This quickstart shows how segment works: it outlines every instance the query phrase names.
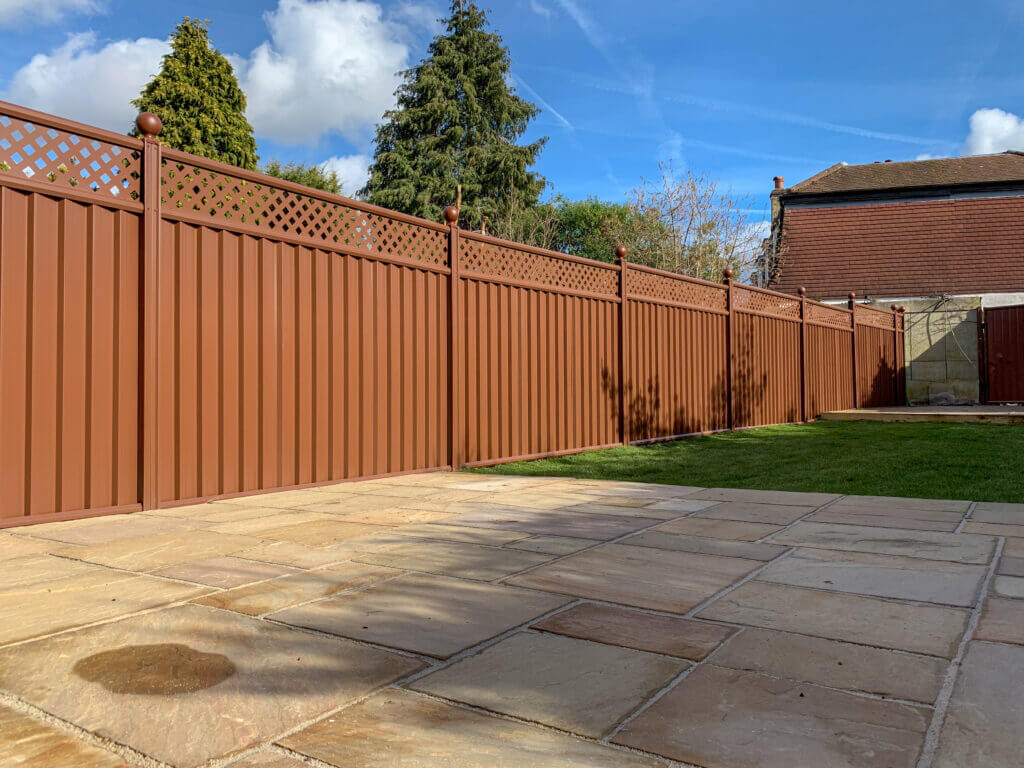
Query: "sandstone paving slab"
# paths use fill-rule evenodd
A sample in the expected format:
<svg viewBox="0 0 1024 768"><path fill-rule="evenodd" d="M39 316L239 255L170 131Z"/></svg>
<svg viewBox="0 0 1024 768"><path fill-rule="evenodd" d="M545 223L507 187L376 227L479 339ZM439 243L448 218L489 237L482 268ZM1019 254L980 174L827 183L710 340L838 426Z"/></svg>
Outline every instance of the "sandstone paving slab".
<svg viewBox="0 0 1024 768"><path fill-rule="evenodd" d="M166 517L182 517L214 524L221 524L272 516L280 516L287 511L277 507L260 506L257 497L253 497L252 506L228 505L220 505L212 503L207 503L186 507L178 507L146 511L147 515Z"/></svg>
<svg viewBox="0 0 1024 768"><path fill-rule="evenodd" d="M735 637L714 656L714 664L718 666L761 673L788 679L905 700L932 704L938 696L948 664L945 659L877 648L810 636L748 627Z"/></svg>
<svg viewBox="0 0 1024 768"><path fill-rule="evenodd" d="M561 492L557 494L545 491L536 491L532 492L501 492L493 494L487 501L495 506L525 508L533 510L553 510L584 503L594 503L595 499L591 494L579 493Z"/></svg>
<svg viewBox="0 0 1024 768"><path fill-rule="evenodd" d="M598 540L555 536L535 536L504 544L505 548L534 552L558 555L569 554L602 543Z"/></svg>
<svg viewBox="0 0 1024 768"><path fill-rule="evenodd" d="M853 508L839 508L828 507L809 516L806 520L813 522L918 530L954 532L963 517L960 513L933 512L920 512L916 513L912 510L879 514L877 510L871 509L864 511ZM949 516L953 519L935 519L935 515Z"/></svg>
<svg viewBox="0 0 1024 768"><path fill-rule="evenodd" d="M805 549L796 552L768 566L756 576L761 581L880 597L969 607L975 604L987 572L987 566L856 552Z"/></svg>
<svg viewBox="0 0 1024 768"><path fill-rule="evenodd" d="M1024 749L1024 695L1024 646L971 642L961 666L949 705L933 763L934 768L1000 768L1020 765Z"/></svg>
<svg viewBox="0 0 1024 768"><path fill-rule="evenodd" d="M718 506L720 502L696 499L690 499L677 497L656 502L647 506L645 509L650 513L659 512L674 512L676 516L708 509L710 507Z"/></svg>
<svg viewBox="0 0 1024 768"><path fill-rule="evenodd" d="M846 551L855 551L975 564L987 564L991 559L996 543L995 537L986 536L958 534L824 523L801 522L771 537L770 543Z"/></svg>
<svg viewBox="0 0 1024 768"><path fill-rule="evenodd" d="M259 543L259 539L249 536L221 533L205 530L193 530L156 536L124 539L116 542L60 549L56 553L82 560L121 569L145 572L176 564L232 554Z"/></svg>
<svg viewBox="0 0 1024 768"><path fill-rule="evenodd" d="M708 664L694 671L614 737L614 742L709 768L736 768L741 765L769 768L914 768L931 718L931 709L869 698L817 686Z"/></svg>
<svg viewBox="0 0 1024 768"><path fill-rule="evenodd" d="M669 498L683 497L707 489L702 487L632 481L608 480L573 478L566 478L559 481L564 484L567 489L571 489L576 492L591 493L596 492L625 495L632 494L637 494ZM559 487L558 484L544 486L547 488Z"/></svg>
<svg viewBox="0 0 1024 768"><path fill-rule="evenodd" d="M220 533L239 534L260 537L267 531L293 525L333 519L330 515L299 510L277 509L273 514L252 516L214 524L208 529Z"/></svg>
<svg viewBox="0 0 1024 768"><path fill-rule="evenodd" d="M592 603L581 603L532 625L535 629L562 635L697 661L701 660L738 631L736 628L685 618Z"/></svg>
<svg viewBox="0 0 1024 768"><path fill-rule="evenodd" d="M97 626L0 651L0 687L68 722L180 768L187 768L249 748L422 667L418 660L336 638L324 637L200 606L189 605Z"/></svg>
<svg viewBox="0 0 1024 768"><path fill-rule="evenodd" d="M38 554L45 554L60 548L62 546L51 541L38 540L27 537L0 532L0 562L19 557Z"/></svg>
<svg viewBox="0 0 1024 768"><path fill-rule="evenodd" d="M332 765L348 768L552 768L653 768L665 765L664 761L646 757L538 727L490 716L405 691L387 690L357 705L331 716L281 740L282 746Z"/></svg>
<svg viewBox="0 0 1024 768"><path fill-rule="evenodd" d="M884 509L913 509L925 511L942 511L963 513L967 511L971 502L963 500L928 499L916 498L875 496L866 495L847 495L831 506L840 508L844 507L863 508L874 507Z"/></svg>
<svg viewBox="0 0 1024 768"><path fill-rule="evenodd" d="M977 522L1003 524L1020 525L1024 526L1024 504L1018 503L1005 503L979 502L972 513L970 519Z"/></svg>
<svg viewBox="0 0 1024 768"><path fill-rule="evenodd" d="M999 575L992 581L992 592L1000 596L1009 598L1024 599L1024 578L1018 577Z"/></svg>
<svg viewBox="0 0 1024 768"><path fill-rule="evenodd" d="M449 541L411 540L382 551L357 555L354 559L359 562L478 580L488 581L512 574L550 560L551 555L502 549L463 542Z"/></svg>
<svg viewBox="0 0 1024 768"><path fill-rule="evenodd" d="M1003 550L1003 555L1009 557L1024 558L1024 538L1018 537L1009 537L1005 539Z"/></svg>
<svg viewBox="0 0 1024 768"><path fill-rule="evenodd" d="M352 593L274 613L269 617L281 622L440 658L446 658L570 602L564 597L505 586L427 574L410 574Z"/></svg>
<svg viewBox="0 0 1024 768"><path fill-rule="evenodd" d="M663 687L688 666L685 662L626 648L557 635L532 632L520 632L450 666L418 679L410 687L437 696L596 738L600 737Z"/></svg>
<svg viewBox="0 0 1024 768"><path fill-rule="evenodd" d="M111 573L108 569L94 564L42 554L12 558L4 561L0 573L0 591L16 587L38 585L42 583L79 575L98 573Z"/></svg>
<svg viewBox="0 0 1024 768"><path fill-rule="evenodd" d="M646 518L600 514L569 513L529 509L513 510L505 508L494 510L457 515L440 522L444 524L518 531L527 533L609 540L649 526L656 522Z"/></svg>
<svg viewBox="0 0 1024 768"><path fill-rule="evenodd" d="M38 524L32 526L26 530L33 538L41 538L81 545L102 544L127 539L193 530L197 527L193 521L162 517L155 517L138 513L129 515L114 515L62 522Z"/></svg>
<svg viewBox="0 0 1024 768"><path fill-rule="evenodd" d="M975 522L971 520L964 525L962 532L970 534L983 534L985 535L1024 538L1024 525L1016 525L1010 524Z"/></svg>
<svg viewBox="0 0 1024 768"><path fill-rule="evenodd" d="M381 526L402 526L442 520L454 516L455 512L424 509L419 507L397 507L388 509L382 509L360 510L348 512L339 518L348 523L362 523ZM448 505L439 505L446 508Z"/></svg>
<svg viewBox="0 0 1024 768"><path fill-rule="evenodd" d="M694 517L711 519L732 520L781 526L788 525L812 511L816 507L808 506L773 504L767 504L751 502L733 502L716 503L715 506L700 511Z"/></svg>
<svg viewBox="0 0 1024 768"><path fill-rule="evenodd" d="M285 575L297 573L297 569L285 566L227 556L183 563L152 571L151 575L191 582L219 588L228 589Z"/></svg>
<svg viewBox="0 0 1024 768"><path fill-rule="evenodd" d="M321 546L344 540L386 532L385 526L356 523L334 519L318 520L292 523L262 531L257 535L261 538Z"/></svg>
<svg viewBox="0 0 1024 768"><path fill-rule="evenodd" d="M1003 554L998 565L998 573L1002 575L1024 577L1024 557L1008 557Z"/></svg>
<svg viewBox="0 0 1024 768"><path fill-rule="evenodd" d="M762 561L769 561L786 551L787 547L778 545L741 541L736 541L673 533L666 533L661 530L651 530L642 532L623 540L626 544L664 549L743 558Z"/></svg>
<svg viewBox="0 0 1024 768"><path fill-rule="evenodd" d="M500 546L530 538L531 534L523 532L445 524L424 524L404 526L394 532L402 536L431 539L457 541L494 546Z"/></svg>
<svg viewBox="0 0 1024 768"><path fill-rule="evenodd" d="M350 491L335 489L322 489L306 488L308 489L290 490L220 499L209 503L217 505L242 506L253 506L256 499L260 506L275 507L283 509L288 509L299 506L305 503L313 503L322 502L331 498L338 498L342 496L351 495Z"/></svg>
<svg viewBox="0 0 1024 768"><path fill-rule="evenodd" d="M341 592L369 585L399 575L402 571L357 563L341 563L321 570L305 572L248 585L198 598L193 602L250 615L257 616L298 604L331 596Z"/></svg>
<svg viewBox="0 0 1024 768"><path fill-rule="evenodd" d="M363 549L356 548L349 539L322 547L317 547L293 542L279 541L264 541L254 546L235 552L234 557L256 561L283 565L301 569L319 568L348 560Z"/></svg>
<svg viewBox="0 0 1024 768"><path fill-rule="evenodd" d="M507 583L536 589L674 613L684 613L761 566L761 562L747 559L663 550L619 544L609 544L542 565L532 571L508 579Z"/></svg>
<svg viewBox="0 0 1024 768"><path fill-rule="evenodd" d="M990 597L985 600L982 611L981 618L973 637L978 640L1024 645L1024 601L994 597Z"/></svg>
<svg viewBox="0 0 1024 768"><path fill-rule="evenodd" d="M206 587L178 583L151 577L103 569L88 573L79 573L72 576L0 590L0 644L22 641L125 615L137 611L186 600L209 591Z"/></svg>
<svg viewBox="0 0 1024 768"><path fill-rule="evenodd" d="M675 533L706 537L752 542L781 530L779 526L728 520L719 520L691 517L677 520L659 526L656 530L665 533Z"/></svg>
<svg viewBox="0 0 1024 768"><path fill-rule="evenodd" d="M48 768L129 768L128 764L115 754L94 746L6 706L0 704L0 765L12 768L16 766Z"/></svg>
<svg viewBox="0 0 1024 768"><path fill-rule="evenodd" d="M710 488L688 495L687 498L692 498L719 501L729 501L787 505L799 505L815 507L822 505L839 498L837 494L738 489L728 488Z"/></svg>
<svg viewBox="0 0 1024 768"><path fill-rule="evenodd" d="M914 605L849 594L756 582L747 583L720 598L699 613L698 617L845 641L948 658L953 657L970 614L964 609L925 605Z"/></svg>
<svg viewBox="0 0 1024 768"><path fill-rule="evenodd" d="M655 521L673 519L685 513L674 510L658 509L648 506L633 507L605 505L603 499L598 502L592 503L576 504L558 508L560 512L591 514L600 514L629 517L646 518L650 520L652 525Z"/></svg>
<svg viewBox="0 0 1024 768"><path fill-rule="evenodd" d="M252 754L239 760L230 763L226 768L308 768L309 763L298 757L292 756L276 751L267 750Z"/></svg>

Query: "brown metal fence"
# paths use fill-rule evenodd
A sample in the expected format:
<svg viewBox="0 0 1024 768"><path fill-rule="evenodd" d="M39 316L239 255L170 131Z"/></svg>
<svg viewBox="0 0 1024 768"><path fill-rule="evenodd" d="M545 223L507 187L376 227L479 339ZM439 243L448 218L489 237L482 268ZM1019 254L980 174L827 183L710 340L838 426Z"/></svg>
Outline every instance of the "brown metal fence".
<svg viewBox="0 0 1024 768"><path fill-rule="evenodd" d="M161 147L154 135L137 140L0 102L0 526L152 508L275 489L449 467L475 465L816 417L822 410L901 400L902 315L861 307L845 309L733 283L714 284L628 263L607 264L460 231L453 208L444 224L425 221Z"/></svg>

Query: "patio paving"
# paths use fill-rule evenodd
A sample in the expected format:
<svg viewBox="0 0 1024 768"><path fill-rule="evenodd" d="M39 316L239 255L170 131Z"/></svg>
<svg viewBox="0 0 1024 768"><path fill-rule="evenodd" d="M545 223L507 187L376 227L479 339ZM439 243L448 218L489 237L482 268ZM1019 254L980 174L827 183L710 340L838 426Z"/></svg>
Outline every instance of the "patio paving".
<svg viewBox="0 0 1024 768"><path fill-rule="evenodd" d="M697 766L704 768L991 768L1021 765L1024 731L1024 505L689 487L590 480L431 473L265 494L117 516L0 531L0 767L291 768L306 766L425 768L622 768Z"/></svg>

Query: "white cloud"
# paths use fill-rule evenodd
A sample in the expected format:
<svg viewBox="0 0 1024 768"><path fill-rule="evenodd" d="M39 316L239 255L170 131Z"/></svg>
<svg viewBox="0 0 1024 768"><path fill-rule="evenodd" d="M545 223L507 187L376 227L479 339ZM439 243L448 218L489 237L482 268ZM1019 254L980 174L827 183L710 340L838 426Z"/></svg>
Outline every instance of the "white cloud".
<svg viewBox="0 0 1024 768"><path fill-rule="evenodd" d="M552 14L551 9L536 0L529 0L529 8L536 14L542 16L545 18L550 18Z"/></svg>
<svg viewBox="0 0 1024 768"><path fill-rule="evenodd" d="M269 37L246 57L228 54L248 99L247 115L258 137L290 144L312 144L337 133L359 146L365 145L384 112L394 105L399 72L409 67L410 43L416 35L436 28L436 11L432 3L402 3L386 16L378 4L365 0L281 0L275 10L264 15ZM130 103L159 69L161 57L169 50L168 42L144 38L101 43L92 32L71 36L66 43L48 53L36 55L12 77L4 96L8 101L115 130L128 130L136 114Z"/></svg>
<svg viewBox="0 0 1024 768"><path fill-rule="evenodd" d="M996 153L1011 149L1024 150L1024 119L1001 109L990 108L975 111L969 121L970 130L961 152L962 155L972 155Z"/></svg>
<svg viewBox="0 0 1024 768"><path fill-rule="evenodd" d="M28 26L55 23L67 15L78 13L99 13L105 11L105 4L97 0L0 0L0 26Z"/></svg>
<svg viewBox="0 0 1024 768"><path fill-rule="evenodd" d="M94 32L89 32L72 36L61 46L46 54L37 54L13 76L4 97L9 101L64 117L121 132L128 131L137 113L129 101L138 96L143 86L159 69L162 56L170 50L167 42L148 38L116 41L99 48Z"/></svg>
<svg viewBox="0 0 1024 768"><path fill-rule="evenodd" d="M369 176L370 156L363 154L355 154L346 156L335 156L322 163L322 167L329 171L334 171L340 179L343 195L353 196L363 187Z"/></svg>
<svg viewBox="0 0 1024 768"><path fill-rule="evenodd" d="M257 134L286 143L314 143L326 134L339 133L350 141L361 142L394 102L393 94L399 83L398 71L408 67L407 28L385 17L379 5L361 0L281 0L276 10L264 15L270 38L252 51L248 59L231 58L248 99L247 115Z"/></svg>

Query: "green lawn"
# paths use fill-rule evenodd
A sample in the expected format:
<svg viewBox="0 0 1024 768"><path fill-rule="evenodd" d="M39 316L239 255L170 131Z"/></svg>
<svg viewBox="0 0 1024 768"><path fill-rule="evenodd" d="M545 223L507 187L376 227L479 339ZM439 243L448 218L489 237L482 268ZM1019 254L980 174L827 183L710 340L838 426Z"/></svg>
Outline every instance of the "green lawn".
<svg viewBox="0 0 1024 768"><path fill-rule="evenodd" d="M479 468L469 471L501 474L567 476L689 485L1007 502L1024 502L1024 426L949 424L890 424L871 422L821 421L803 425L780 425L691 438L656 444L591 451L574 455Z"/></svg>

